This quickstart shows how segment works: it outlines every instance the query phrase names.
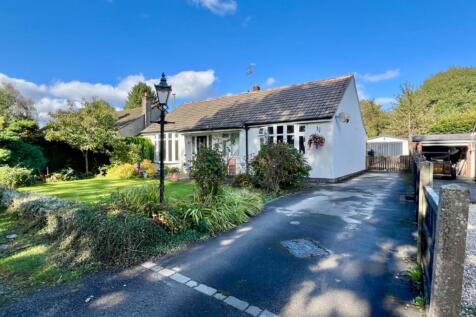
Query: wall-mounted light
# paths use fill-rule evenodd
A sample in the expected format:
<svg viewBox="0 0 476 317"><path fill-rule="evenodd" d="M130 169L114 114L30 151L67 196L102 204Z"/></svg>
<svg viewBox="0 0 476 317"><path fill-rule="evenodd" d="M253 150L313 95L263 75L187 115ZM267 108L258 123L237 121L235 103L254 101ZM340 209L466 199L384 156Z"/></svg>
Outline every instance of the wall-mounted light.
<svg viewBox="0 0 476 317"><path fill-rule="evenodd" d="M337 117L338 120L343 123L349 123L350 119L349 115L347 114L348 113L342 112L338 114Z"/></svg>

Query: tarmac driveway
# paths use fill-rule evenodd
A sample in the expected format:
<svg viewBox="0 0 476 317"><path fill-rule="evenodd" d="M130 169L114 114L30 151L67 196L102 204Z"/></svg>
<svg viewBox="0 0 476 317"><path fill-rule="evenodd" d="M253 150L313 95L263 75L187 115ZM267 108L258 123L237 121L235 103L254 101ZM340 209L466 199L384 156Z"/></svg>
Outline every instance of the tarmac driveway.
<svg viewBox="0 0 476 317"><path fill-rule="evenodd" d="M142 267L117 274L103 273L63 287L45 290L0 311L0 315L31 316L77 315L126 316L247 316L255 314L289 316L419 316L417 312L407 304L417 295L403 272L412 265L416 250L414 204L401 199L409 188L398 174L365 174L344 183L324 185L276 200L267 205L262 215L230 232L171 257L159 259Z"/></svg>

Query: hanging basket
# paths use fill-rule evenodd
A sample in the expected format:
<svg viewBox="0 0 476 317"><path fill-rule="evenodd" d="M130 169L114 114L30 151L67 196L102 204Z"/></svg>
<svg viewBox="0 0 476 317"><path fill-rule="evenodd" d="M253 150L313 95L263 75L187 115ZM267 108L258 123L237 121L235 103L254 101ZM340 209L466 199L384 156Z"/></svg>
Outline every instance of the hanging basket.
<svg viewBox="0 0 476 317"><path fill-rule="evenodd" d="M325 142L325 138L322 136L318 134L313 134L309 136L308 143L309 148L311 148L314 146L316 149L320 147L324 146Z"/></svg>

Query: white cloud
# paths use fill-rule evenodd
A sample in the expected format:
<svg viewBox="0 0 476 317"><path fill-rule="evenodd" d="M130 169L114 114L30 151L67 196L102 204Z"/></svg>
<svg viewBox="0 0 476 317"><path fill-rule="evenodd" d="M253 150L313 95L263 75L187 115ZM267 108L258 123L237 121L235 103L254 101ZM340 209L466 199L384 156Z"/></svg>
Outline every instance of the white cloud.
<svg viewBox="0 0 476 317"><path fill-rule="evenodd" d="M49 112L67 108L69 101L79 106L83 99L91 99L95 97L105 100L117 108L121 108L127 97L128 93L133 86L140 81L145 82L152 87L154 84L159 82L160 78L145 78L142 74L134 75L130 75L124 78L116 85L75 81L64 82L60 81L55 82L49 85L43 84L38 84L21 79L10 77L0 72L0 84L11 84L23 94L33 100L38 113L40 121L47 120ZM168 77L174 93L178 99L185 99L191 100L204 97L210 92L213 84L217 79L213 70L208 70L204 71L184 71Z"/></svg>
<svg viewBox="0 0 476 317"><path fill-rule="evenodd" d="M266 87L267 86L272 86L275 82L276 84L276 79L273 77L268 77L265 82Z"/></svg>
<svg viewBox="0 0 476 317"><path fill-rule="evenodd" d="M374 100L375 103L381 105L392 105L396 103L396 99L392 97L379 97Z"/></svg>
<svg viewBox="0 0 476 317"><path fill-rule="evenodd" d="M364 86L362 84L356 83L357 92L359 100L363 100L368 99L368 97L365 92L364 90Z"/></svg>
<svg viewBox="0 0 476 317"><path fill-rule="evenodd" d="M388 70L383 73L377 74L371 74L367 73L362 75L357 74L357 76L361 78L364 82L378 82L395 78L399 76L400 74L400 70L398 69L394 69L392 70Z"/></svg>
<svg viewBox="0 0 476 317"><path fill-rule="evenodd" d="M192 0L192 3L203 7L209 10L213 13L218 15L222 15L231 14L235 13L237 9L237 2L234 0Z"/></svg>

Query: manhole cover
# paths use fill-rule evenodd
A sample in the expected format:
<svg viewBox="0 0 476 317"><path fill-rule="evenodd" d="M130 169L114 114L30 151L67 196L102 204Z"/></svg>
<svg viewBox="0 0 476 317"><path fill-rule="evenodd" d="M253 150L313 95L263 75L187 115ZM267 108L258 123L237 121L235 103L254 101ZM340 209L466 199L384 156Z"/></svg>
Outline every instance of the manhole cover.
<svg viewBox="0 0 476 317"><path fill-rule="evenodd" d="M293 256L300 258L305 258L315 256L326 256L330 254L328 250L320 246L317 241L309 239L295 239L291 240L281 241L281 245L287 249Z"/></svg>

